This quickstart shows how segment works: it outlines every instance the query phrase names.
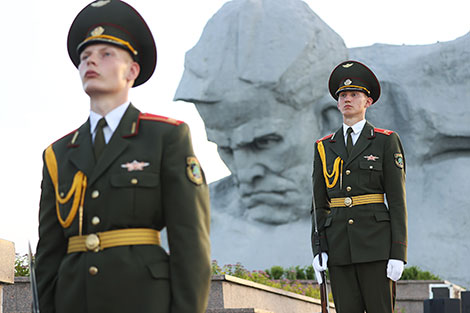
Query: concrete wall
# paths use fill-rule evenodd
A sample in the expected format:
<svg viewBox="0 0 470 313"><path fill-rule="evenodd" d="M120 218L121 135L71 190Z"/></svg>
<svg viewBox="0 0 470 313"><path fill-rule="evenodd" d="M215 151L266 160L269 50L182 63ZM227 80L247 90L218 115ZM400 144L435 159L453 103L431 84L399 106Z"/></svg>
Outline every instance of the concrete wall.
<svg viewBox="0 0 470 313"><path fill-rule="evenodd" d="M15 248L14 243L6 240L0 239L0 313L4 312L3 306L4 300L3 290L5 285L14 283L14 272L15 252Z"/></svg>

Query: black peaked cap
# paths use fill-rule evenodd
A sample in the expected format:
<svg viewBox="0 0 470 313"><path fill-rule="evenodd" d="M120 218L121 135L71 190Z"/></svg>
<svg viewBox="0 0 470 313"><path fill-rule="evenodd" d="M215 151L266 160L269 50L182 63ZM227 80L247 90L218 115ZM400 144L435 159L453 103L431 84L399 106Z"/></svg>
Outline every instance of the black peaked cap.
<svg viewBox="0 0 470 313"><path fill-rule="evenodd" d="M334 99L338 100L338 96L341 91L360 91L372 98L374 103L379 99L381 91L380 84L374 73L365 65L359 62L351 60L349 60L339 64L332 72L329 79L329 90Z"/></svg>
<svg viewBox="0 0 470 313"><path fill-rule="evenodd" d="M152 75L155 69L157 58L157 54L155 42L152 33L144 20L136 10L125 2L117 0L99 0L91 3L87 6L77 15L70 28L67 41L68 51L70 57L74 65L78 67L80 60L80 54L86 46L95 43L106 43L115 45L124 49L130 53L134 60L138 62L141 68L140 73L134 83L134 87L145 83Z"/></svg>

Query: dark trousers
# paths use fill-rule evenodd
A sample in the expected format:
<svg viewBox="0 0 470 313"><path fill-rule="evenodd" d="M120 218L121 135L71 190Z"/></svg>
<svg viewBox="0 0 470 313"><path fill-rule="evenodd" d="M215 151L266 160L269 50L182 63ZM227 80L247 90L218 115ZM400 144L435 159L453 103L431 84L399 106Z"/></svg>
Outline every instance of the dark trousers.
<svg viewBox="0 0 470 313"><path fill-rule="evenodd" d="M394 290L392 282L386 275L386 271L387 261L376 261L378 262L362 263L340 266L329 266L330 279L333 296L337 313L364 313L365 310L368 313L392 313L394 304Z"/></svg>

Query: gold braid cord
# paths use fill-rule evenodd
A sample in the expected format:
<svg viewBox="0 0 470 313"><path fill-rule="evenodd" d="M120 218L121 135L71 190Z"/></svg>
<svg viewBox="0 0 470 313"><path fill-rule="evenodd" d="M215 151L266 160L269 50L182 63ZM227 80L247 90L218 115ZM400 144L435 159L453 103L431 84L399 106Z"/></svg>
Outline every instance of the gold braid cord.
<svg viewBox="0 0 470 313"><path fill-rule="evenodd" d="M45 156L46 164L52 181L54 186L56 197L56 211L58 219L63 228L68 228L72 223L76 215L79 207L82 215L85 192L87 185L87 178L83 172L79 171L75 174L72 185L66 196L62 198L59 193L58 186L58 170L56 157L51 145L46 149ZM71 209L65 220L60 215L59 204L65 204L73 197L73 200ZM81 233L81 224L79 233Z"/></svg>
<svg viewBox="0 0 470 313"><path fill-rule="evenodd" d="M322 140L317 144L317 148L322 162L323 169L323 173L325 180L326 186L329 188L333 188L336 184L340 175L341 172L342 174L343 164L343 160L339 157L336 158L334 162L333 169L331 173L328 173L328 171L326 165L326 157L324 148ZM333 180L330 184L330 178L333 178Z"/></svg>

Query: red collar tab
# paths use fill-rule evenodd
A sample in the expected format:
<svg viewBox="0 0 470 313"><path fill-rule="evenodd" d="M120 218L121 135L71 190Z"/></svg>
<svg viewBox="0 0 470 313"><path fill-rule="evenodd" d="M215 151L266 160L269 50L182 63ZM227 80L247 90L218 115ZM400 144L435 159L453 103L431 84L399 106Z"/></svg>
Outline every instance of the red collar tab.
<svg viewBox="0 0 470 313"><path fill-rule="evenodd" d="M171 118L163 116L146 113L141 113L139 116L139 120L148 120L162 122L178 126L179 125L183 123L183 121L178 120Z"/></svg>
<svg viewBox="0 0 470 313"><path fill-rule="evenodd" d="M390 130L378 128L374 128L374 132L380 133L388 136L392 134L393 133L395 132Z"/></svg>
<svg viewBox="0 0 470 313"><path fill-rule="evenodd" d="M330 134L316 141L316 143L318 143L327 139L329 139L335 134L333 133L331 134Z"/></svg>

